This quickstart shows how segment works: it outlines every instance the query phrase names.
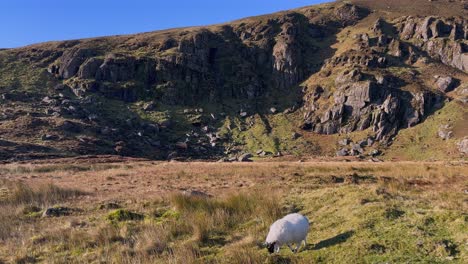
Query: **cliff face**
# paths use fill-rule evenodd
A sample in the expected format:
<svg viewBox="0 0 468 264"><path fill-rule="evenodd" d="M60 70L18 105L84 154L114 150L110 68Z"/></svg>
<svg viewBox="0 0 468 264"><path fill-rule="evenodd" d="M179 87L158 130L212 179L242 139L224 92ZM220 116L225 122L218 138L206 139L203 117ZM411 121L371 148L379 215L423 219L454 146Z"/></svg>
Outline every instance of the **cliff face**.
<svg viewBox="0 0 468 264"><path fill-rule="evenodd" d="M316 114L323 107L315 101L321 96L316 94L316 89L323 90L322 87L313 87L313 94L308 96L308 102L305 125L318 133L332 134L337 132L346 133L371 127L375 134L377 140L389 140L402 128L412 127L422 121L430 111L443 107L444 96L460 83L451 77L434 76L435 88L425 84L423 78L428 76L420 69L434 62L442 63L466 73L468 60L467 47L467 20L459 17L444 18L434 17L417 17L405 16L389 21L379 17L366 33L352 35L352 48L327 60L321 71L329 74L338 73L334 83L333 105L325 109L324 113ZM396 67L409 70L405 73L388 71ZM417 89L401 89L409 85L416 85Z"/></svg>
<svg viewBox="0 0 468 264"><path fill-rule="evenodd" d="M263 147L272 152L292 150L291 144L301 145L304 151L315 143L294 136L291 143L290 133L343 134L366 130L374 140L383 144L389 144L401 129L416 126L436 110L442 108L447 99L467 96L457 92L466 89L468 62L467 52L468 21L456 11L455 15L446 17L409 15L396 12L389 16L364 4L351 4L338 2L242 20L217 26L171 30L127 36L48 43L17 49L0 51L0 67L3 119L0 129L4 144L4 158L30 157L41 151L44 155L115 154L161 158L181 156L199 158L215 157ZM28 142L42 150L34 151L24 145Z"/></svg>
<svg viewBox="0 0 468 264"><path fill-rule="evenodd" d="M122 50L119 46L111 45L101 49L93 46L93 41L76 42L59 51L60 55L47 69L57 80L64 80L76 93L97 92L114 94L118 98L130 102L140 99L147 99L148 95L136 95L146 89L153 89L164 103L174 104L197 105L202 101L213 103L234 99L247 100L263 97L272 90L284 92L297 85L318 68L322 61L316 55L320 49L314 42L330 38L343 26L358 21L366 12L350 5L345 5L325 14L315 13L289 12L269 18L261 18L246 22L241 22L209 28L190 29L159 36L155 40L148 36L148 40L127 39L136 42ZM122 93L121 84L127 82L135 82L133 93Z"/></svg>

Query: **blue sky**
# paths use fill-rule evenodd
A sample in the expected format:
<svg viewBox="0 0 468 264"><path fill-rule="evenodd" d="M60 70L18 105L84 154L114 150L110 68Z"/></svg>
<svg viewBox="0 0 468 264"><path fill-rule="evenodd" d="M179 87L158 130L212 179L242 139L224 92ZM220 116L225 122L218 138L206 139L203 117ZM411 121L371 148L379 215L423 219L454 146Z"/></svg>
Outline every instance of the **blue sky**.
<svg viewBox="0 0 468 264"><path fill-rule="evenodd" d="M199 25L206 25L229 21L249 16L271 13L277 11L326 2L326 0L177 0L59 0L0 0L0 48L6 48L17 47L35 43L53 40L63 40L90 37L144 32L169 28Z"/></svg>

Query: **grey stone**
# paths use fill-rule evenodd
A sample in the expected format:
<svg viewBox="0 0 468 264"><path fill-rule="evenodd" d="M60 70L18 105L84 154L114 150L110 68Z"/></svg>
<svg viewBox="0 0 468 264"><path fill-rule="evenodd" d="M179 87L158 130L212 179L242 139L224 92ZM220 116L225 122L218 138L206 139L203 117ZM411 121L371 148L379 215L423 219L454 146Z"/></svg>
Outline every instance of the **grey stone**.
<svg viewBox="0 0 468 264"><path fill-rule="evenodd" d="M450 126L446 124L447 125L441 125L439 128L438 132L438 136L444 140L446 140L450 139L453 135L453 131L451 131L451 127Z"/></svg>
<svg viewBox="0 0 468 264"><path fill-rule="evenodd" d="M350 139L346 138L343 139L337 142L341 145L344 146L346 146L351 143Z"/></svg>
<svg viewBox="0 0 468 264"><path fill-rule="evenodd" d="M253 160L249 159L253 157L252 154L248 153L246 153L238 157L238 161L241 162L250 162Z"/></svg>
<svg viewBox="0 0 468 264"><path fill-rule="evenodd" d="M293 132L291 135L291 139L295 140L299 138L300 136L301 138L301 134L297 133L298 132Z"/></svg>
<svg viewBox="0 0 468 264"><path fill-rule="evenodd" d="M459 152L466 155L467 153L468 155L468 138L465 138L463 139L457 143L458 148Z"/></svg>
<svg viewBox="0 0 468 264"><path fill-rule="evenodd" d="M57 135L46 134L42 136L42 140L45 141L54 141L59 139L59 136Z"/></svg>
<svg viewBox="0 0 468 264"><path fill-rule="evenodd" d="M152 102L145 103L143 107L143 110L146 111L153 111L156 107L156 103L152 101Z"/></svg>
<svg viewBox="0 0 468 264"><path fill-rule="evenodd" d="M340 149L339 151L337 151L336 155L339 156L348 156L349 154L348 149L344 148Z"/></svg>
<svg viewBox="0 0 468 264"><path fill-rule="evenodd" d="M455 84L455 80L451 77L450 76L446 76L444 77L439 77L436 81L437 88L441 91L445 93L445 92L449 92L453 89Z"/></svg>
<svg viewBox="0 0 468 264"><path fill-rule="evenodd" d="M42 217L56 217L65 216L71 214L72 210L70 208L64 207L52 207L45 209L42 215Z"/></svg>

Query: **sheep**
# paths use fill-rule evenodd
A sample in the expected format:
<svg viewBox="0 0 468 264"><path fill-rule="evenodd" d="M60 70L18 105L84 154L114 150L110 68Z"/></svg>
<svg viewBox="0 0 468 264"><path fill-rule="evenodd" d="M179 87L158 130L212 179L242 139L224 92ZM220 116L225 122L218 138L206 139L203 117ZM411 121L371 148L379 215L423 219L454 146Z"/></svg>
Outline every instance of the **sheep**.
<svg viewBox="0 0 468 264"><path fill-rule="evenodd" d="M302 241L304 244L304 248L306 245L306 238L308 233L309 227L309 223L308 219L304 216L297 213L292 213L294 214L289 214L282 218L274 222L271 226L265 242L266 247L270 253L274 252L278 253L282 245L286 245L293 251L291 252L297 253ZM292 243L296 244L294 250L291 246Z"/></svg>

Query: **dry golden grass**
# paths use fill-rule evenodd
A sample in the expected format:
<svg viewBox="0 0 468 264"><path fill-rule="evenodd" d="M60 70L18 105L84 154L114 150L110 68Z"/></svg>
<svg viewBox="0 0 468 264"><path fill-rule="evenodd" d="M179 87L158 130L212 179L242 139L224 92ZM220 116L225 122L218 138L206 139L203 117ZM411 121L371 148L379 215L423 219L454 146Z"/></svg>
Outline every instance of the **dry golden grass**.
<svg viewBox="0 0 468 264"><path fill-rule="evenodd" d="M40 164L36 165L10 164L1 167L0 202L0 260L10 262L79 263L84 260L90 263L306 263L322 261L341 264L346 255L353 261L367 258L367 262L405 260L402 246L396 246L397 237L408 248L407 261L441 261L448 258L461 263L468 257L463 245L468 238L461 230L468 228L462 214L468 210L464 192L467 188L468 166L463 163L448 163L388 162L378 163L356 162L293 162L216 163L142 162L103 164ZM269 225L284 213L299 211L307 215L313 223L309 241L312 245L296 256L284 252L270 257L261 246ZM60 217L40 218L43 208L54 205L65 206L77 209L71 215ZM213 198L183 196L180 190L193 189L212 194ZM427 257L423 257L413 245L417 237L424 242ZM134 218L128 217L127 212L143 216ZM334 237L343 238L345 242L336 242ZM117 211L121 215L111 218ZM415 231L408 227L419 226Z"/></svg>

